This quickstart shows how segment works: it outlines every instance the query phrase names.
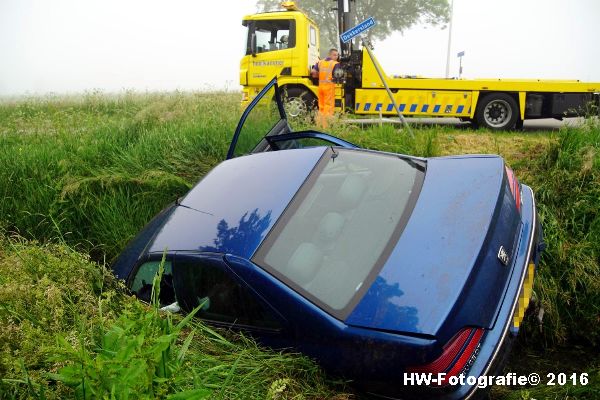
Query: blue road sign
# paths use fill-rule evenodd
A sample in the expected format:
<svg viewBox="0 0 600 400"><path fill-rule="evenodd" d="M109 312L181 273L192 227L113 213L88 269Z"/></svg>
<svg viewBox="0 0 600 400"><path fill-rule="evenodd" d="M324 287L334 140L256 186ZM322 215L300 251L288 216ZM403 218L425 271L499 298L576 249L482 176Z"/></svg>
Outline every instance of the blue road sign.
<svg viewBox="0 0 600 400"><path fill-rule="evenodd" d="M376 25L376 21L371 17L345 32L340 35L342 42L346 43L358 35L362 33Z"/></svg>
<svg viewBox="0 0 600 400"><path fill-rule="evenodd" d="M465 55L465 51L460 51L462 52L457 53L457 57L463 57Z"/></svg>

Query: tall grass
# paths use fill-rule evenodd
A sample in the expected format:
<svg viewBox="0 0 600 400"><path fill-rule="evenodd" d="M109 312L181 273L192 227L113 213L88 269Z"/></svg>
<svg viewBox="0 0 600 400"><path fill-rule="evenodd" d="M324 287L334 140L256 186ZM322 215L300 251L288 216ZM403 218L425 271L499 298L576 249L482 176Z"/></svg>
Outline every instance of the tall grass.
<svg viewBox="0 0 600 400"><path fill-rule="evenodd" d="M547 248L542 258L542 266L535 289L545 308L545 313L542 334L534 336L545 344L572 342L600 346L600 330L598 326L600 319L600 123L591 119L585 126L577 128L567 127L558 133L557 138L542 156L531 161L532 166L531 183L536 193L539 213L543 224Z"/></svg>
<svg viewBox="0 0 600 400"><path fill-rule="evenodd" d="M105 255L111 260L152 216L168 204L187 192L194 183L224 158L240 114L238 96L230 94L188 94L177 93L168 95L105 97L97 93L78 99L35 99L14 103L0 103L0 227L7 231L14 231L27 238L43 240L60 235L70 244L93 254L99 260ZM435 133L427 133L411 139L390 127L373 128L368 135L354 128L337 124L333 132L362 146L426 156L435 154Z"/></svg>
<svg viewBox="0 0 600 400"><path fill-rule="evenodd" d="M367 126L352 124L348 116L335 116L328 124L326 128L315 126L315 115L293 119L289 121L293 131L310 130L323 131L367 149L379 150L423 157L439 156L440 149L437 136L452 131L448 128L440 127L419 129L417 125L417 135L412 135L397 125L375 123Z"/></svg>
<svg viewBox="0 0 600 400"><path fill-rule="evenodd" d="M66 378L53 384L46 372L56 373L73 360L90 360L89 374L98 373L113 361L101 357L103 347L114 333L131 342L136 356L151 358L144 344L138 346L134 339L143 333L147 344L170 334L162 318L156 321L147 316L148 309L122 295L110 276L70 247L91 255L94 261L111 260L155 213L182 194L224 157L240 113L237 94L170 94L107 96L94 92L80 98L52 98L0 103L0 231L38 240L42 245L3 239L0 246L0 376L8 378L1 385L0 397L59 397L73 394ZM546 311L541 329L534 314L529 315L521 333L521 346L557 350L564 346L582 346L590 355L600 347L600 198L600 127L593 120L581 128L566 128L555 134L492 134L485 132L457 132L449 128L420 128L413 138L388 125L371 127L364 129L334 121L328 131L363 147L428 157L452 153L502 153L522 181L534 188L547 246L536 280L535 293ZM186 390L205 389L227 398L261 398L277 392L332 397L316 367L306 359L265 352L243 337L231 340L194 322L180 332L170 346L180 352L190 332L196 330L185 357L200 368L183 372L188 384L166 379L157 390L162 395ZM578 389L554 392L555 398L565 398L572 393L581 393L581 398L594 398ZM504 395L545 398L549 393L539 390ZM540 355L517 357L512 366L529 363ZM310 121L291 121L297 129L310 127ZM599 366L582 359L586 367L597 373ZM69 346L56 344L55 337L64 337ZM64 354L62 359L51 358L50 354Z"/></svg>
<svg viewBox="0 0 600 400"><path fill-rule="evenodd" d="M196 321L159 312L157 305L147 306L125 295L109 272L65 245L42 245L18 239L0 239L0 398L30 399L97 398L127 399L150 398L185 399L215 398L220 399L313 398L331 398L336 396L335 388L344 389L328 380L311 361L301 356L261 350L254 342L243 337L216 331ZM339 399L348 397L338 393Z"/></svg>
<svg viewBox="0 0 600 400"><path fill-rule="evenodd" d="M76 244L88 252L92 248L113 258L131 236L160 209L183 194L206 172L223 158L239 113L239 107L230 94L197 95L175 95L132 96L106 98L96 95L77 100L30 100L14 104L0 104L0 228L18 232L25 237L43 239L61 234L69 243Z"/></svg>

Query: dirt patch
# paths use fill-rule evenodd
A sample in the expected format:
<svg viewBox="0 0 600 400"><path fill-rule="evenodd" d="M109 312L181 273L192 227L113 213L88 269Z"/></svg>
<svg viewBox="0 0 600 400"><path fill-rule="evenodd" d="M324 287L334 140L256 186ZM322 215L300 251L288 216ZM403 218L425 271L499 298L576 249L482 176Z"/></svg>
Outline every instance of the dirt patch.
<svg viewBox="0 0 600 400"><path fill-rule="evenodd" d="M444 134L439 137L440 151L440 155L468 154L498 154L505 158L510 165L515 164L520 162L534 159L544 152L548 145L556 140L553 135L524 133L483 133L475 132L469 133L462 132L454 134Z"/></svg>

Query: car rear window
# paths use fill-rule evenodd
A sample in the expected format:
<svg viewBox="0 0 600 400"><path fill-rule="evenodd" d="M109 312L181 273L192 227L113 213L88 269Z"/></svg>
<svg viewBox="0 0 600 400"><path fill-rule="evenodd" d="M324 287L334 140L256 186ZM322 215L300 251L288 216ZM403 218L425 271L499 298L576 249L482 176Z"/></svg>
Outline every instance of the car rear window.
<svg viewBox="0 0 600 400"><path fill-rule="evenodd" d="M337 318L344 319L372 283L398 239L411 213L424 177L424 162L403 158L399 156L358 150L331 149L320 162L289 205L257 252L253 260L295 290Z"/></svg>

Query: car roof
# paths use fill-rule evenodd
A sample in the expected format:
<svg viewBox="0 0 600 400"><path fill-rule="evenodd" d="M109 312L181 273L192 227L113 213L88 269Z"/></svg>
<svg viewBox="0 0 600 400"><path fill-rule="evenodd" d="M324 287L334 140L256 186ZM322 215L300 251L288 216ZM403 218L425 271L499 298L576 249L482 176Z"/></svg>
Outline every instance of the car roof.
<svg viewBox="0 0 600 400"><path fill-rule="evenodd" d="M309 148L260 153L224 161L207 174L183 199L161 228L148 248L148 253L162 253L166 249L170 251L193 251L216 252L232 254L249 259L269 232L324 153L327 147Z"/></svg>

